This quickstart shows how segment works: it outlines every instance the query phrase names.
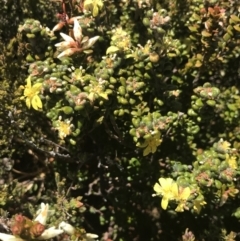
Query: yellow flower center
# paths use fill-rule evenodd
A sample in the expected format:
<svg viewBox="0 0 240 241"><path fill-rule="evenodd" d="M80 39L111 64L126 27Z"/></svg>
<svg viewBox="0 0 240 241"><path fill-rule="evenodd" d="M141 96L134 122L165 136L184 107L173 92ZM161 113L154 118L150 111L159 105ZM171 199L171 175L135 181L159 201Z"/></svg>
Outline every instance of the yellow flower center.
<svg viewBox="0 0 240 241"><path fill-rule="evenodd" d="M59 133L59 137L62 139L63 139L67 136L70 135L71 131L71 126L68 122L58 121L58 125L56 129L57 129Z"/></svg>

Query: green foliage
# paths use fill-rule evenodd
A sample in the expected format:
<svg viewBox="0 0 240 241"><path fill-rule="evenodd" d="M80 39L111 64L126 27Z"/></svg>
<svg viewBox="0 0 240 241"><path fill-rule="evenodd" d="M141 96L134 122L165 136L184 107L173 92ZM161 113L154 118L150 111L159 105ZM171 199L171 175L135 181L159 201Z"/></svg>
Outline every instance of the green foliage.
<svg viewBox="0 0 240 241"><path fill-rule="evenodd" d="M67 219L77 227L89 222L93 233L98 233L102 240L133 240L137 237L142 240L218 240L235 240L236 223L239 219L239 189L240 97L239 93L240 17L238 1L201 1L197 0L145 1L71 1L19 1L15 5L6 0L0 8L7 20L1 22L0 56L1 86L0 94L1 148L0 160L4 167L1 172L1 206L13 214L18 212L35 213L36 205L43 201L47 202L59 212L54 212L50 221L54 224ZM153 188L160 197L152 198ZM54 17L60 7L58 19ZM26 105L20 98L26 98Z"/></svg>

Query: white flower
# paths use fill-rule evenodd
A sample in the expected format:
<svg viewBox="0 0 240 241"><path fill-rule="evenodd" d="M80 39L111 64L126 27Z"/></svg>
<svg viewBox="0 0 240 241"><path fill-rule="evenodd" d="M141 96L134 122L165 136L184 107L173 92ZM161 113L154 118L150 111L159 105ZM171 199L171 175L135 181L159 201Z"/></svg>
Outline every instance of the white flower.
<svg viewBox="0 0 240 241"><path fill-rule="evenodd" d="M40 237L36 238L39 240L44 240L53 238L63 233L64 231L61 229L57 229L57 228L53 226L54 227L51 227L46 230L42 233Z"/></svg>
<svg viewBox="0 0 240 241"><path fill-rule="evenodd" d="M38 240L45 240L53 238L63 233L63 230L59 229L56 229L56 227L52 227L46 230L37 238L35 239ZM18 237L16 237L13 235L2 233L0 233L0 240L5 241L27 241L23 239L22 239Z"/></svg>
<svg viewBox="0 0 240 241"><path fill-rule="evenodd" d="M63 221L59 224L59 229L61 229L65 232L70 235L73 235L75 232L75 228L71 225Z"/></svg>
<svg viewBox="0 0 240 241"><path fill-rule="evenodd" d="M82 29L80 25L79 24L78 20L76 19L74 19L74 25L73 30L74 36L76 41L80 43L82 40L82 36L83 38L82 33Z"/></svg>
<svg viewBox="0 0 240 241"><path fill-rule="evenodd" d="M88 49L92 47L99 38L99 36L96 36L89 39L89 37L85 36L84 38L82 34L82 29L77 19L75 17L74 22L73 33L74 37L69 36L63 33L60 33L61 37L65 40L61 42L56 44L55 45L60 53L57 57L57 58L68 57L74 54L83 52L87 52Z"/></svg>
<svg viewBox="0 0 240 241"><path fill-rule="evenodd" d="M76 229L71 225L63 221L63 223L62 221L59 225L59 229L65 230L63 231L69 235L73 235L74 234ZM98 238L98 235L90 233L86 233L84 236L86 237L84 237L86 241L95 241L96 238Z"/></svg>
<svg viewBox="0 0 240 241"><path fill-rule="evenodd" d="M98 235L90 233L87 233L86 235L87 241L95 241L96 238L98 238Z"/></svg>
<svg viewBox="0 0 240 241"><path fill-rule="evenodd" d="M48 215L49 209L49 205L47 204L41 203L41 207L37 212L37 216L34 220L34 221L38 221L40 223L44 225L46 224L46 222Z"/></svg>
<svg viewBox="0 0 240 241"><path fill-rule="evenodd" d="M13 235L2 233L0 233L0 240L5 241L25 241L23 239L16 237Z"/></svg>

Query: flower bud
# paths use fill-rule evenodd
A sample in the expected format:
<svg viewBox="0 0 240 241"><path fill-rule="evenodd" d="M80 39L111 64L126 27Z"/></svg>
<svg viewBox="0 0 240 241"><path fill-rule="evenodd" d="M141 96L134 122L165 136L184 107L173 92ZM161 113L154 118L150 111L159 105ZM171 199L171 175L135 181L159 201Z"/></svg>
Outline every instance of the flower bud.
<svg viewBox="0 0 240 241"><path fill-rule="evenodd" d="M73 235L75 232L75 228L71 225L63 221L63 223L62 221L59 225L59 229L61 229L65 232L70 235Z"/></svg>
<svg viewBox="0 0 240 241"><path fill-rule="evenodd" d="M30 229L30 234L33 239L34 239L39 236L44 232L45 228L46 227L42 224L38 222L34 224Z"/></svg>

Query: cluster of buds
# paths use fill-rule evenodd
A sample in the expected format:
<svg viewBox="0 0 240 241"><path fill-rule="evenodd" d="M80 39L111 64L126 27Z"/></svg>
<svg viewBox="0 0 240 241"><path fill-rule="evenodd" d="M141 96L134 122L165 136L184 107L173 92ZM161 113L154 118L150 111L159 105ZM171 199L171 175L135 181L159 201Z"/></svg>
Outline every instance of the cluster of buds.
<svg viewBox="0 0 240 241"><path fill-rule="evenodd" d="M45 230L45 226L41 223L37 221L33 221L24 216L20 214L19 214L15 216L12 224L11 229L13 235L18 236L24 239L29 237L32 239L36 239L42 235Z"/></svg>
<svg viewBox="0 0 240 241"><path fill-rule="evenodd" d="M46 228L46 222L49 212L49 205L42 203L41 208L37 213L37 217L33 220L31 220L24 216L20 214L14 216L11 227L12 234L0 233L0 240L5 241L15 241L38 240L45 240L53 238L64 233L71 236L74 235L76 236L78 241L82 240L91 241L96 240L94 239L99 237L95 234L85 233L85 231L81 231L81 233L71 225L65 222L61 222L58 227L53 226L47 229Z"/></svg>

